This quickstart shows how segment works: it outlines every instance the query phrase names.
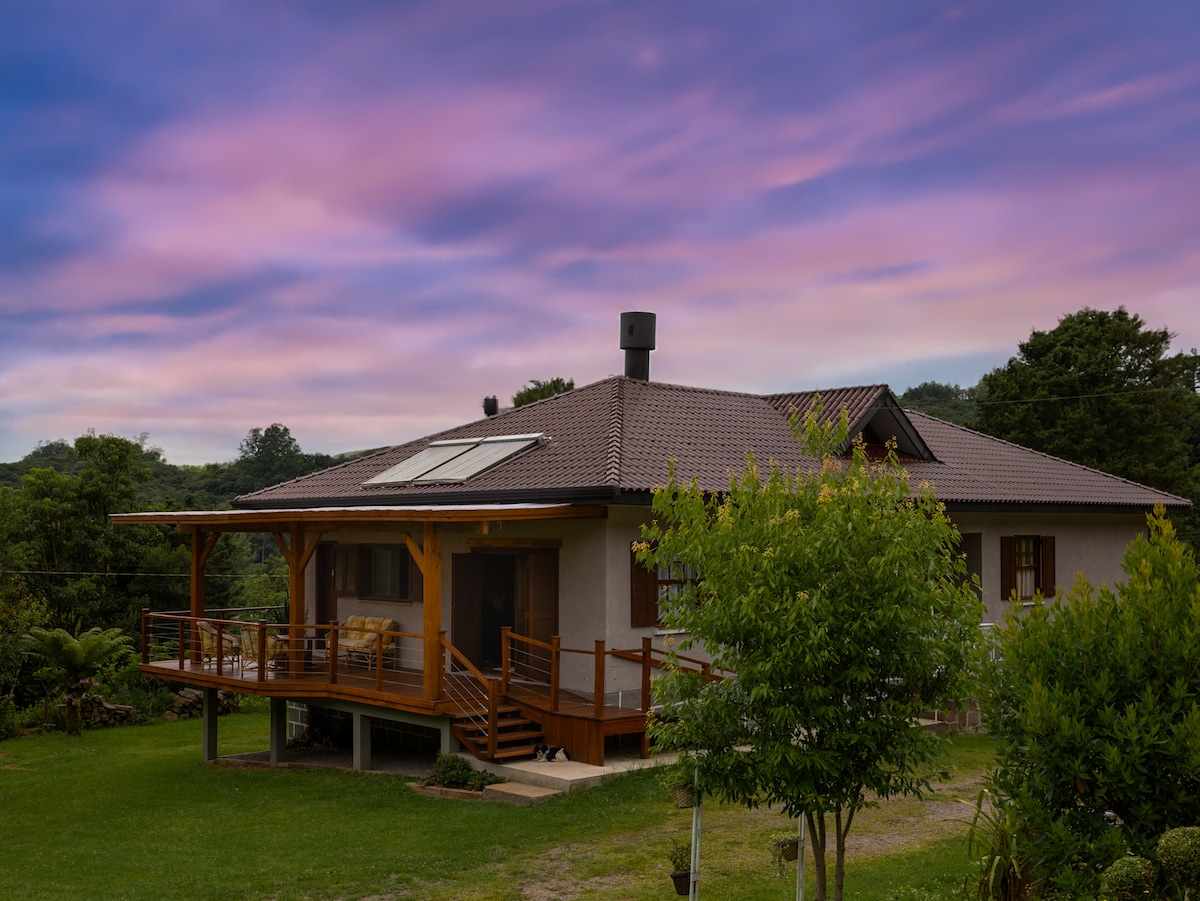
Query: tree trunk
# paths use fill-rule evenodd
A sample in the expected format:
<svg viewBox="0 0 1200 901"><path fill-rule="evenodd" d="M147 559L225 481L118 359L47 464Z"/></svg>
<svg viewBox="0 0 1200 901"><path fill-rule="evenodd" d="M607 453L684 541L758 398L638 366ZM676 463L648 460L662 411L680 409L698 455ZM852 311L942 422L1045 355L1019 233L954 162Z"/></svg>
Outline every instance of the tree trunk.
<svg viewBox="0 0 1200 901"><path fill-rule="evenodd" d="M855 812L854 808L850 809L843 826L842 819L842 810L840 806L835 809L835 878L834 901L843 901L845 868L845 852L846 840L852 824Z"/></svg>
<svg viewBox="0 0 1200 901"><path fill-rule="evenodd" d="M827 901L827 874L825 858L826 843L825 822L823 813L818 817L810 812L805 814L808 820L809 830L814 858L814 877L815 897L816 901Z"/></svg>
<svg viewBox="0 0 1200 901"><path fill-rule="evenodd" d="M81 699L69 693L66 697L66 734L69 736L81 736L82 730Z"/></svg>

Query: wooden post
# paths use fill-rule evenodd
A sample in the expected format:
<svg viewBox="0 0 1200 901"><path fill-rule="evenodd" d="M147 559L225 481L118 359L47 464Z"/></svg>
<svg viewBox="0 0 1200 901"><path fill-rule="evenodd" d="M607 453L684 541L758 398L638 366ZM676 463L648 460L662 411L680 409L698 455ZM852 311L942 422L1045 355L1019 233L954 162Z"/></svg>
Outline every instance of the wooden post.
<svg viewBox="0 0 1200 901"><path fill-rule="evenodd" d="M436 668L437 684L437 697L440 698L444 695L444 682L446 671L446 667L441 663L442 659L445 655L443 649L445 645L446 634L445 630L440 630L438 636L438 642L437 651L439 660L439 664Z"/></svg>
<svg viewBox="0 0 1200 901"><path fill-rule="evenodd" d="M178 667L181 671L185 669L185 662L188 657L189 653L186 641L186 637L187 631L185 627L185 621L181 619L178 622ZM194 629L192 632L193 639L193 645L195 645L195 637L196 633Z"/></svg>
<svg viewBox="0 0 1200 901"><path fill-rule="evenodd" d="M603 715L605 692L605 678L606 656L605 643L603 639L595 640L595 666L593 711L596 719L602 719Z"/></svg>
<svg viewBox="0 0 1200 901"><path fill-rule="evenodd" d="M503 626L501 630L501 672L502 688L504 692L507 692L510 684L511 650L511 635L512 629L508 626Z"/></svg>
<svg viewBox="0 0 1200 901"><path fill-rule="evenodd" d="M266 678L265 666L269 665L269 659L266 653L266 648L268 640L265 620L260 620L255 627L257 634L257 640L256 644L257 650L257 682L265 682Z"/></svg>
<svg viewBox="0 0 1200 901"><path fill-rule="evenodd" d="M642 643L642 690L641 709L643 714L647 716L650 709L651 687L652 638L643 636ZM650 756L649 741L644 728L640 745L640 758L645 759Z"/></svg>
<svg viewBox="0 0 1200 901"><path fill-rule="evenodd" d="M205 566L218 538L220 533L205 533L196 525L190 529L191 537L190 595L190 616L194 618L203 618L205 611ZM191 632L191 661L198 664L203 660L198 629L193 621Z"/></svg>
<svg viewBox="0 0 1200 901"><path fill-rule="evenodd" d="M336 619L329 624L329 637L327 642L329 657L329 681L331 685L337 684L337 668L338 646L339 622Z"/></svg>
<svg viewBox="0 0 1200 901"><path fill-rule="evenodd" d="M383 631L378 631L375 635L376 646L375 651L376 691L383 691L382 672Z"/></svg>
<svg viewBox="0 0 1200 901"><path fill-rule="evenodd" d="M442 595L442 580L441 539L432 522L425 522L424 527L422 555L423 589L423 634L424 638L423 669L423 699L433 701L441 696L443 657L441 653Z"/></svg>
<svg viewBox="0 0 1200 901"><path fill-rule="evenodd" d="M142 664L148 664L150 659L149 652L149 608L142 608L141 637L142 652L141 657Z"/></svg>
<svg viewBox="0 0 1200 901"><path fill-rule="evenodd" d="M488 680L488 759L495 760L498 738L498 724L499 688L499 680L491 676Z"/></svg>
<svg viewBox="0 0 1200 901"><path fill-rule="evenodd" d="M557 712L559 708L559 683L560 675L559 671L560 649L560 636L554 634L551 638L550 681L550 702L552 711Z"/></svg>

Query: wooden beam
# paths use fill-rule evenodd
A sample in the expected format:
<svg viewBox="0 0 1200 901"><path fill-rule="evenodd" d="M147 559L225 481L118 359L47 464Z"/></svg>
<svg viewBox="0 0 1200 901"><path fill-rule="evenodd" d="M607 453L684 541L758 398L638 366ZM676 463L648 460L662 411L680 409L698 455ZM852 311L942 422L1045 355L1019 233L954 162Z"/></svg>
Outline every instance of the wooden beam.
<svg viewBox="0 0 1200 901"><path fill-rule="evenodd" d="M426 575L426 569L423 550L416 542L410 533L406 531L402 535L409 552L421 573L424 578Z"/></svg>
<svg viewBox="0 0 1200 901"><path fill-rule="evenodd" d="M561 549L564 541L560 538L489 538L467 538L467 548L497 548L504 549L508 548L517 549L523 548L544 549Z"/></svg>
<svg viewBox="0 0 1200 901"><path fill-rule="evenodd" d="M114 525L137 524L173 524L183 531L198 528L214 531L247 531L268 532L294 522L302 522L309 528L343 528L354 525L377 525L383 523L425 523L429 522L471 524L513 521L607 518L608 507L596 505L547 504L543 505L519 505L469 506L304 508L271 510L169 511L110 515Z"/></svg>
<svg viewBox="0 0 1200 901"><path fill-rule="evenodd" d="M437 700L441 690L442 680L443 657L439 638L442 616L442 580L441 537L433 522L426 522L424 526L423 555L423 626L424 644L423 667L423 699L431 701Z"/></svg>

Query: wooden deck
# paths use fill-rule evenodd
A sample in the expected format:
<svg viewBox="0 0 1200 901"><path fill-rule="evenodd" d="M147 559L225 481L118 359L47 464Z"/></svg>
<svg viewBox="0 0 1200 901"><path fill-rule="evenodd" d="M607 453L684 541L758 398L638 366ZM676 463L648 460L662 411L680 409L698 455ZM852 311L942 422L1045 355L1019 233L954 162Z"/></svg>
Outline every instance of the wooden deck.
<svg viewBox="0 0 1200 901"><path fill-rule="evenodd" d="M305 699L338 699L423 715L471 718L479 713L476 706L450 696L432 702L422 697L423 672L419 670L385 666L381 669L340 661L331 677L328 658L315 655L300 666L289 667L287 660L266 668L261 676L256 666L244 667L232 660L202 662L170 660L143 663L140 668L146 675L192 685L267 697ZM552 704L549 685L512 682L503 697L503 704L518 708L524 717L538 724L545 743L570 748L577 761L603 765L605 737L619 735L644 735L646 716L641 710L605 705L598 710L592 700L565 690L558 690L556 702Z"/></svg>
<svg viewBox="0 0 1200 901"><path fill-rule="evenodd" d="M266 697L305 700L335 699L425 716L450 718L453 733L483 759L529 753L537 741L568 748L575 760L602 765L606 737L641 734L644 753L645 707L632 709L603 703L612 694L606 687L606 662L609 658L641 664L641 690L635 694L644 703L650 688L651 649L644 646L641 652L607 650L600 641L588 650L562 648L557 637L547 644L504 629L500 671L482 672L440 633L433 647L440 656L429 659L427 636L379 627L366 629L339 624L274 624L144 611L142 673L160 679ZM592 661L592 698L562 688L562 655L588 655Z"/></svg>

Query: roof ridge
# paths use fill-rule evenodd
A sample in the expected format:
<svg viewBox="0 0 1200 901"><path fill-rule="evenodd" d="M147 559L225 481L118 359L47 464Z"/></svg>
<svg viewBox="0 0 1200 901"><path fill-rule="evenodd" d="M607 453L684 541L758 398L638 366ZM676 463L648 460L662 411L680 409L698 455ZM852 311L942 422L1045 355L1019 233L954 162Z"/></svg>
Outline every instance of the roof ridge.
<svg viewBox="0 0 1200 901"><path fill-rule="evenodd" d="M1122 482L1133 487L1154 492L1159 494L1192 505L1191 499L1135 481L1095 467L1073 461L1004 439L916 410L904 409L906 415L914 414L978 436L982 438L1051 460Z"/></svg>
<svg viewBox="0 0 1200 901"><path fill-rule="evenodd" d="M605 460L605 484L620 485L624 415L624 380L620 378L612 379L610 395L609 420L606 435Z"/></svg>

